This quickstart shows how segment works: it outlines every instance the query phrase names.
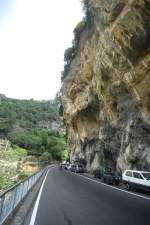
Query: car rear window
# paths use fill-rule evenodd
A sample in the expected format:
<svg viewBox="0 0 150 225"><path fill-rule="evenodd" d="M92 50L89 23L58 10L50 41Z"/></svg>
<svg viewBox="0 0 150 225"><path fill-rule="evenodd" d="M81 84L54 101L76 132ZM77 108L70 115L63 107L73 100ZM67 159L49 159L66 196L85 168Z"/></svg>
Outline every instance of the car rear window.
<svg viewBox="0 0 150 225"><path fill-rule="evenodd" d="M150 173L142 173L142 174L144 177L145 178L148 180L150 180Z"/></svg>
<svg viewBox="0 0 150 225"><path fill-rule="evenodd" d="M133 172L133 174L134 178L143 179L143 178L140 173L136 172Z"/></svg>
<svg viewBox="0 0 150 225"><path fill-rule="evenodd" d="M132 172L130 171L128 171L124 174L127 176L132 177Z"/></svg>

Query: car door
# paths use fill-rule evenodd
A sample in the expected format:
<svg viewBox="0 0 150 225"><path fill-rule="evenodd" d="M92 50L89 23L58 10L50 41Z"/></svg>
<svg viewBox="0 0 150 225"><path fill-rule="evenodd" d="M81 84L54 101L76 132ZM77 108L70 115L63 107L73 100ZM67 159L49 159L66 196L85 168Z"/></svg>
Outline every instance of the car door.
<svg viewBox="0 0 150 225"><path fill-rule="evenodd" d="M133 175L132 171L128 171L130 170L126 171L123 175L123 180L129 183L132 183L132 179Z"/></svg>
<svg viewBox="0 0 150 225"><path fill-rule="evenodd" d="M133 182L137 188L141 188L140 189L144 187L145 181L141 174L138 172L133 172L133 179L132 177Z"/></svg>

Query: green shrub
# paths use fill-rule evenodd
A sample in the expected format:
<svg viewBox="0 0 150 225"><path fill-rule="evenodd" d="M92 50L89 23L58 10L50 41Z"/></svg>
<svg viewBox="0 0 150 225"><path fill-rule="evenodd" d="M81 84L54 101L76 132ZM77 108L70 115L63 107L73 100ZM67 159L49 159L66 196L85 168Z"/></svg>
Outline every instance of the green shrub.
<svg viewBox="0 0 150 225"><path fill-rule="evenodd" d="M8 188L9 187L10 187L16 183L13 181L12 181L6 177L0 177L0 190L4 190Z"/></svg>
<svg viewBox="0 0 150 225"><path fill-rule="evenodd" d="M76 52L76 50L74 46L71 47L65 50L64 56L64 60L66 64L69 64L75 56Z"/></svg>
<svg viewBox="0 0 150 225"><path fill-rule="evenodd" d="M93 17L90 7L90 0L83 0L81 1L83 6L83 10L85 14L84 21L85 19L86 25L89 29L93 24Z"/></svg>
<svg viewBox="0 0 150 225"><path fill-rule="evenodd" d="M67 49L66 50L64 54L64 70L61 74L61 80L63 83L63 81L68 74L70 70L72 60L73 60L76 55L78 51L79 45L81 34L84 30L86 28L91 28L93 24L93 17L92 13L90 9L90 1L88 0L82 0L83 8L84 14L85 12L85 18L84 16L83 21L79 22L74 30L74 40L72 42L72 47L71 47Z"/></svg>
<svg viewBox="0 0 150 225"><path fill-rule="evenodd" d="M17 154L19 157L23 157L27 155L27 150L23 148L16 146L15 145L14 149Z"/></svg>
<svg viewBox="0 0 150 225"><path fill-rule="evenodd" d="M63 161L67 161L69 159L69 155L68 150L65 149L62 153L61 161L62 160Z"/></svg>
<svg viewBox="0 0 150 225"><path fill-rule="evenodd" d="M39 158L40 163L44 164L42 163L48 163L52 161L52 157L51 153L47 152L44 152Z"/></svg>
<svg viewBox="0 0 150 225"><path fill-rule="evenodd" d="M86 27L86 23L83 19L83 21L80 21L77 25L74 30L74 44L77 48L80 40L81 34L84 30Z"/></svg>

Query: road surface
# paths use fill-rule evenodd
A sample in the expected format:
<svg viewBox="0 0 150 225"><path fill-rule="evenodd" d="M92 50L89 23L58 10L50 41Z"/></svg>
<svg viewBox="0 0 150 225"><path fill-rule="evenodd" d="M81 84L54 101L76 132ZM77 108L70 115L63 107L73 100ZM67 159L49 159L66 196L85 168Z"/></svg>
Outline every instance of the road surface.
<svg viewBox="0 0 150 225"><path fill-rule="evenodd" d="M52 168L54 169L50 169L48 173L35 205L31 220L29 225L150 225L150 200L139 196L133 195L127 192L120 191L109 186L98 183L83 177L67 171L61 171L57 168Z"/></svg>

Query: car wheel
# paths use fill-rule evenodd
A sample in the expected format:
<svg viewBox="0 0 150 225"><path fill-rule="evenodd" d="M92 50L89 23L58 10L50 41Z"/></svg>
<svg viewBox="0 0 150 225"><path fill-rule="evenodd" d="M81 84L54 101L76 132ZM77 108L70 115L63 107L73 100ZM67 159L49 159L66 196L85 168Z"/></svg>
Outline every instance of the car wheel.
<svg viewBox="0 0 150 225"><path fill-rule="evenodd" d="M119 185L119 181L116 181L115 180L114 185L118 186Z"/></svg>
<svg viewBox="0 0 150 225"><path fill-rule="evenodd" d="M114 180L112 181L112 185L116 185L117 182Z"/></svg>
<svg viewBox="0 0 150 225"><path fill-rule="evenodd" d="M106 179L104 177L102 181L105 183L106 183Z"/></svg>
<svg viewBox="0 0 150 225"><path fill-rule="evenodd" d="M112 183L114 182L109 179L107 179L107 184L112 185L110 184L114 184Z"/></svg>
<svg viewBox="0 0 150 225"><path fill-rule="evenodd" d="M127 184L126 182L125 187L129 192L131 189L131 185L128 183Z"/></svg>

